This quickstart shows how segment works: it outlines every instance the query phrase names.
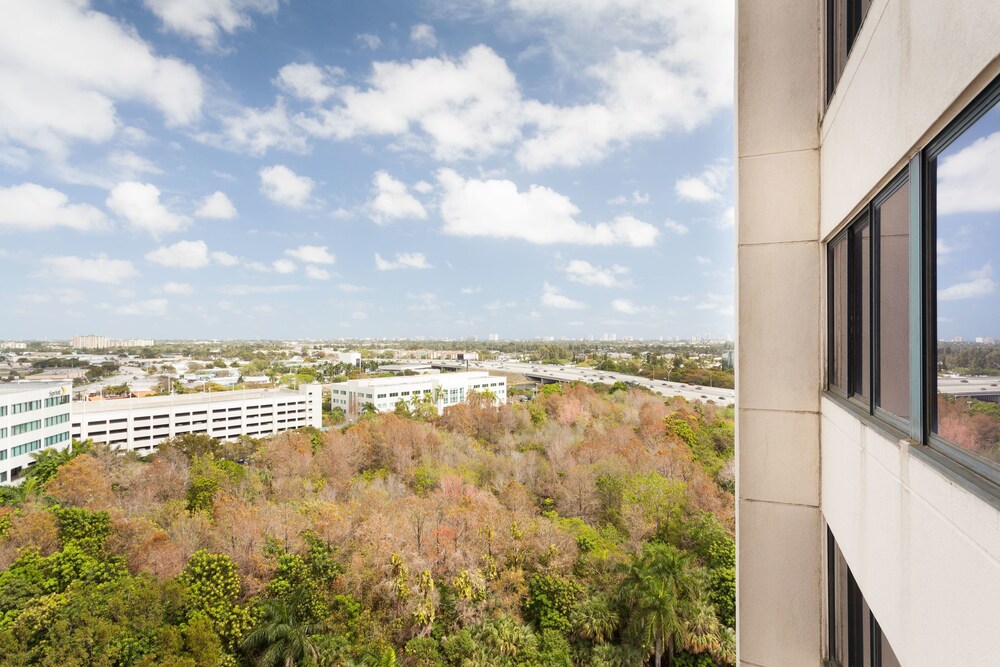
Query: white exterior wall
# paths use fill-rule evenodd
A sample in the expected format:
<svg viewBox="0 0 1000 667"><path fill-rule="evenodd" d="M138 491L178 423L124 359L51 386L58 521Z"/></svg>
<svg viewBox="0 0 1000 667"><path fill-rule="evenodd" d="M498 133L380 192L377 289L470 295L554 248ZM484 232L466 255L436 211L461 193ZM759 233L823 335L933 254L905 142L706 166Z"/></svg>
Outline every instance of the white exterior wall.
<svg viewBox="0 0 1000 667"><path fill-rule="evenodd" d="M230 440L242 435L261 437L282 431L310 426L318 428L322 425L322 385L310 384L302 387L299 391L277 390L239 391L73 403L72 434L75 439L92 439L126 450L149 450L165 439L188 433L203 433L221 440Z"/></svg>
<svg viewBox="0 0 1000 667"><path fill-rule="evenodd" d="M12 483L11 475L18 469L22 471L33 462L31 454L44 449L62 450L70 445L70 419L46 427L46 420L71 414L71 383L21 384L0 385L0 483ZM41 401L40 408L14 414L14 405L34 401ZM15 426L37 422L42 422L39 428L16 435L12 434ZM68 403L46 407L46 400L64 397ZM23 453L15 454L16 448L29 445ZM50 445L45 445L47 439L57 440Z"/></svg>
<svg viewBox="0 0 1000 667"><path fill-rule="evenodd" d="M985 665L1000 662L1000 636L995 627L1000 605L1000 510L920 456L908 442L886 437L883 432L858 420L832 399L822 399L822 512L867 602L901 663L906 666ZM963 0L959 4L929 0L874 0L821 125L821 236L827 241L1000 72L1000 4L993 0Z"/></svg>
<svg viewBox="0 0 1000 667"><path fill-rule="evenodd" d="M471 371L435 375L405 376L352 380L331 385L331 407L341 407L350 418L356 417L365 403L373 403L378 412L392 412L400 398L411 403L415 397L427 395L437 399L437 409L440 414L445 407L464 402L471 391L483 392L490 391L495 395L498 405L507 401L506 376L492 376L487 372Z"/></svg>

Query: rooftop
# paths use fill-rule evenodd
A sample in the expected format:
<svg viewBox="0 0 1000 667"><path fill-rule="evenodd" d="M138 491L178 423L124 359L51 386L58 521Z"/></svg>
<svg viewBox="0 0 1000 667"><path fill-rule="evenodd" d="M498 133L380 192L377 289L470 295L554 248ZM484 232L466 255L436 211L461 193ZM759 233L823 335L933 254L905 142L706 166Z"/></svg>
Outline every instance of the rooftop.
<svg viewBox="0 0 1000 667"><path fill-rule="evenodd" d="M97 401L74 401L74 409L88 413L101 412L108 412L126 409L134 410L169 406L192 405L208 403L218 403L253 400L268 397L283 397L300 399L305 396L303 392L285 389L267 389L263 390L246 390L211 392L201 392L193 394L158 396L139 398L108 399Z"/></svg>

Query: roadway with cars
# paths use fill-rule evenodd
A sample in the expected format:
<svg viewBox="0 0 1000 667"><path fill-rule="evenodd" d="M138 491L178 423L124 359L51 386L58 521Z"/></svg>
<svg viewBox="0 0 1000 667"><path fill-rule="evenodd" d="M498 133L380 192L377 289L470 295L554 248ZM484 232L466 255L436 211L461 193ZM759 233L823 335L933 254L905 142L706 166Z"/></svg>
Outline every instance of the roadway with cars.
<svg viewBox="0 0 1000 667"><path fill-rule="evenodd" d="M475 361L467 362L435 361L429 362L436 367L455 369L471 369L523 374L530 379L553 381L613 384L618 381L635 386L645 387L656 393L669 397L680 396L688 400L712 401L718 404L731 405L735 403L735 393L733 389L718 388L652 379L613 372L599 371L589 367L563 366L505 361Z"/></svg>

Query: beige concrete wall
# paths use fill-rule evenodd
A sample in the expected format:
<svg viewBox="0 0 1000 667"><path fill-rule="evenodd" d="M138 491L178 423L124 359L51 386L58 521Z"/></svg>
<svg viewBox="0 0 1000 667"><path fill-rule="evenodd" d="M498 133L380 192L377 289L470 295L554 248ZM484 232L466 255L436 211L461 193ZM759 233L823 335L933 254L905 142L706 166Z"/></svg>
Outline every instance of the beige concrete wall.
<svg viewBox="0 0 1000 667"><path fill-rule="evenodd" d="M822 400L822 461L823 513L870 606L902 665L907 667L996 664L1000 655L1000 633L995 630L1000 608L1000 513L959 484L945 477L912 452L906 442L893 441L861 422L831 399Z"/></svg>
<svg viewBox="0 0 1000 667"><path fill-rule="evenodd" d="M821 237L826 238L903 167L908 158L938 132L1000 69L996 61L1000 53L1000 3L995 0L963 0L954 3L937 0L874 0L864 22L837 89L822 120L821 133Z"/></svg>
<svg viewBox="0 0 1000 667"><path fill-rule="evenodd" d="M821 248L819 242L819 56L820 4L818 0L749 0L738 2L737 17L737 427L738 654L741 665L780 666L817 665L821 654L821 521L819 509L819 436Z"/></svg>

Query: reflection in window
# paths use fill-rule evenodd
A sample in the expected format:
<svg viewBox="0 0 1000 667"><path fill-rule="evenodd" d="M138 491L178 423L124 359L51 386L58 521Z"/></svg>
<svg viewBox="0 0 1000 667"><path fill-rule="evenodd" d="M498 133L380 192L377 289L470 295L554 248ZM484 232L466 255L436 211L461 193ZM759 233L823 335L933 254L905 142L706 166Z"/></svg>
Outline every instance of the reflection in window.
<svg viewBox="0 0 1000 667"><path fill-rule="evenodd" d="M909 355L909 184L905 182L875 208L878 228L879 276L878 292L879 308L878 333L878 395L877 406L897 416L908 419L910 410Z"/></svg>
<svg viewBox="0 0 1000 667"><path fill-rule="evenodd" d="M854 343L852 355L854 369L851 393L870 399L871 339L871 226L865 223L852 232L852 254L853 260L852 275L856 277L852 293L854 297L852 332L851 338Z"/></svg>
<svg viewBox="0 0 1000 667"><path fill-rule="evenodd" d="M930 164L930 183L934 188L936 224L936 268L937 410L935 430L944 439L993 464L1000 464L1000 295L993 263L1000 260L1000 106L995 106L953 140Z"/></svg>
<svg viewBox="0 0 1000 667"><path fill-rule="evenodd" d="M841 393L846 393L847 383L847 300L848 280L847 261L848 255L846 238L830 245L829 258L831 293L831 306L830 310L831 326L830 332L831 340L831 357L829 367L829 385L840 390Z"/></svg>

